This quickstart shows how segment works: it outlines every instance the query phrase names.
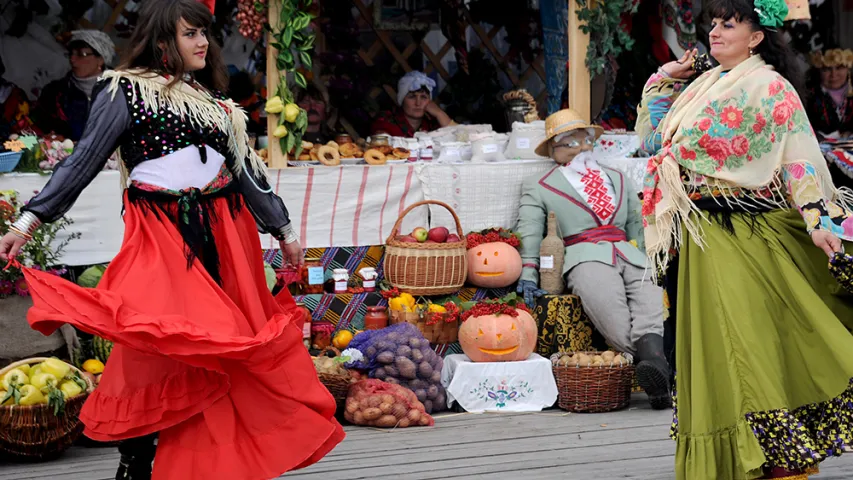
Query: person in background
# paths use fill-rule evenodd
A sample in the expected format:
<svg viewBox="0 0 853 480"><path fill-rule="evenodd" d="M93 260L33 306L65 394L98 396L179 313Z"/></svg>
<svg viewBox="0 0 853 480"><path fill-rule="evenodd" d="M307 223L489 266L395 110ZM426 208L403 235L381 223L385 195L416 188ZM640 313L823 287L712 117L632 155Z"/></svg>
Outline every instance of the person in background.
<svg viewBox="0 0 853 480"><path fill-rule="evenodd" d="M372 134L383 133L398 137L414 137L416 132L420 131L427 132L455 124L451 118L432 100L432 95L437 83L419 71L411 71L403 76L398 82L397 97L398 107L393 110L381 113L374 122L371 129Z"/></svg>
<svg viewBox="0 0 853 480"><path fill-rule="evenodd" d="M327 123L329 107L321 91L313 85L309 85L306 89L301 90L298 94L296 102L299 106L307 112L307 116L308 124L302 140L317 144L324 144L333 139L334 135Z"/></svg>
<svg viewBox="0 0 853 480"><path fill-rule="evenodd" d="M249 118L247 129L250 134L256 136L262 136L266 134L266 126L261 117L261 113L264 102L258 93L255 85L251 77L248 72L236 70L232 72L229 68L229 78L228 95L244 109Z"/></svg>
<svg viewBox="0 0 853 480"><path fill-rule="evenodd" d="M26 94L22 89L2 78L5 72L5 65L0 57L0 141L5 140L11 134L16 134L24 131L33 129L33 124L29 117L30 107Z"/></svg>
<svg viewBox="0 0 853 480"><path fill-rule="evenodd" d="M819 71L820 85L810 91L807 114L815 131L826 136L835 133L845 136L853 135L853 84L851 84L851 68L853 68L853 50L830 49L823 52L817 52L811 55L812 66Z"/></svg>
<svg viewBox="0 0 853 480"><path fill-rule="evenodd" d="M67 47L71 70L68 75L47 85L40 95L34 117L37 126L45 133L52 132L77 142L81 137L89 115L93 89L99 77L114 57L115 49L113 42L107 34L96 30L78 30L73 32Z"/></svg>

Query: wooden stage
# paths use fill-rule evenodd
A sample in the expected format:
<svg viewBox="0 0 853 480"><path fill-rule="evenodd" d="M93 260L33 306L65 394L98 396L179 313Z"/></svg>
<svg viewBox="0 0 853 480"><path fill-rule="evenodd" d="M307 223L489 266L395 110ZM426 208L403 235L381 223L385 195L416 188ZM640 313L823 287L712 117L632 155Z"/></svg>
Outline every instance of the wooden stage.
<svg viewBox="0 0 853 480"><path fill-rule="evenodd" d="M521 478L525 480L556 479L633 479L674 480L673 465L674 443L668 437L671 415L670 411L650 411L643 394L635 394L631 409L605 414L571 414L558 410L527 414L444 414L437 416L436 427L388 430L347 426L347 439L321 462L307 469L289 474L285 477L301 480L354 480L358 479L415 480L508 479ZM58 460L39 464L20 464L0 463L0 480L110 480L114 478L119 456L115 449L75 447ZM827 460L815 480L845 480L853 478L853 453L842 458Z"/></svg>

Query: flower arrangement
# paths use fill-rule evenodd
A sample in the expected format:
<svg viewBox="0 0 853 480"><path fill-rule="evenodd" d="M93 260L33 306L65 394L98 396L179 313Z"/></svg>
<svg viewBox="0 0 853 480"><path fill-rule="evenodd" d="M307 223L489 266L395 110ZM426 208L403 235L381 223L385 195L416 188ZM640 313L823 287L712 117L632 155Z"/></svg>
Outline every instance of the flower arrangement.
<svg viewBox="0 0 853 480"><path fill-rule="evenodd" d="M503 228L490 228L477 232L472 232L466 235L467 245L468 249L474 248L482 244L498 242L506 243L515 248L521 247L521 239L519 234Z"/></svg>
<svg viewBox="0 0 853 480"><path fill-rule="evenodd" d="M55 222L42 226L33 233L33 238L25 244L13 262L9 262L0 272L0 298L4 298L12 295L29 296L29 290L21 268L23 266L59 275L66 273L66 269L59 267L60 259L65 248L71 240L78 238L82 235L78 232L71 233L68 237L57 244L52 246L58 233L74 223L68 217L63 217ZM9 232L9 228L20 213L20 209L24 204L20 203L17 191L0 191L0 238Z"/></svg>

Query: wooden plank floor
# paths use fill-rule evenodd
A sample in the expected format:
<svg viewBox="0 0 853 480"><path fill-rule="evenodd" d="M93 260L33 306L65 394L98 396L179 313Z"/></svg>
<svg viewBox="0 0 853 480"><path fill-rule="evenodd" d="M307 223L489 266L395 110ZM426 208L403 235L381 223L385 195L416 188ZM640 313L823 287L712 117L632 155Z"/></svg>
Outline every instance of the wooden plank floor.
<svg viewBox="0 0 853 480"><path fill-rule="evenodd" d="M395 480L466 480L522 477L526 480L594 478L598 480L621 479L674 480L673 465L674 443L668 437L671 412L650 410L642 393L634 397L631 409L605 414L571 414L558 410L529 414L446 414L438 416L435 427L388 430L347 426L347 439L317 465L285 476L300 480L376 479ZM114 449L73 448L58 460L39 464L0 463L0 480L111 480L114 476L119 456ZM845 480L853 478L853 454L842 458L825 461L817 480Z"/></svg>

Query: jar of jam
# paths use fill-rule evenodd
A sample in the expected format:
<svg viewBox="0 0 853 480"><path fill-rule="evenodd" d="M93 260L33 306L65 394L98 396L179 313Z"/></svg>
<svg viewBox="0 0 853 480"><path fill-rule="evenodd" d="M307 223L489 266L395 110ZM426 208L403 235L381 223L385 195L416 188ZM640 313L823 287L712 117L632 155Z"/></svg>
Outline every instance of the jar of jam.
<svg viewBox="0 0 853 480"><path fill-rule="evenodd" d="M303 331L303 342L306 346L306 348L310 348L311 344L311 334L312 318L311 313L303 303L296 303L297 309L302 312L304 316Z"/></svg>
<svg viewBox="0 0 853 480"><path fill-rule="evenodd" d="M334 326L329 322L322 321L313 323L311 327L311 334L312 338L311 342L313 347L319 350L323 350L331 345L332 334L334 330Z"/></svg>
<svg viewBox="0 0 853 480"><path fill-rule="evenodd" d="M388 327L389 319L386 307L382 306L371 306L367 308L367 313L364 318L364 330L378 330Z"/></svg>
<svg viewBox="0 0 853 480"><path fill-rule="evenodd" d="M343 133L339 133L335 138L335 142L341 145L348 143L353 143L353 139L352 138L349 134Z"/></svg>
<svg viewBox="0 0 853 480"><path fill-rule="evenodd" d="M359 275L362 277L363 281L362 285L365 292L376 292L376 279L378 275L375 268L369 267L365 267L359 270Z"/></svg>
<svg viewBox="0 0 853 480"><path fill-rule="evenodd" d="M349 274L348 270L344 268L339 269L333 269L334 293L338 294L342 293L346 293L348 288Z"/></svg>
<svg viewBox="0 0 853 480"><path fill-rule="evenodd" d="M320 294L324 293L324 288L325 270L319 258L306 258L302 267L301 275L302 283L302 292L305 294Z"/></svg>

